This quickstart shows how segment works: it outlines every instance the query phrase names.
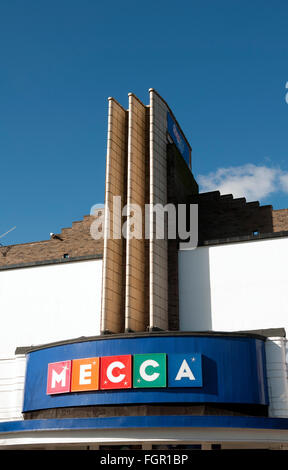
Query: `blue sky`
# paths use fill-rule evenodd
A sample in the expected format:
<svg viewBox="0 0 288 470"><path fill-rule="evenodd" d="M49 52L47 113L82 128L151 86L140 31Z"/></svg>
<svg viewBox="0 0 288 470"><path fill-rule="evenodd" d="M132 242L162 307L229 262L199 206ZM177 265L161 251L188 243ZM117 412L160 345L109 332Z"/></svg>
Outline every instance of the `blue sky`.
<svg viewBox="0 0 288 470"><path fill-rule="evenodd" d="M104 201L105 164L107 125L107 98L112 95L124 106L128 105L128 93L133 92L148 105L148 88L155 87L170 105L192 146L192 169L203 190L211 190L217 187L224 191L246 196L248 200L260 199L262 204L273 204L275 209L288 207L288 104L286 100L288 76L288 5L287 1L237 1L136 1L54 0L1 0L0 8L0 235L16 226L15 230L0 239L3 245L48 239L50 232L57 232L89 213L91 206Z"/></svg>

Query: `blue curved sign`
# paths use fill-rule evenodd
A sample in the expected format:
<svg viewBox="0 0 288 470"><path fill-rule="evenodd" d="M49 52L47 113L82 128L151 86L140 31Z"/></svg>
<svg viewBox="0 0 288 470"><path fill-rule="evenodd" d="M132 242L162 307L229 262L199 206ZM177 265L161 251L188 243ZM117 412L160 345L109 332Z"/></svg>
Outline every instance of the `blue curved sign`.
<svg viewBox="0 0 288 470"><path fill-rule="evenodd" d="M190 148L187 143L183 136L182 132L179 128L171 114L167 111L167 131L170 136L181 154L190 169L191 169L190 155L191 153Z"/></svg>
<svg viewBox="0 0 288 470"><path fill-rule="evenodd" d="M186 335L152 335L143 336L106 337L45 347L31 352L27 355L27 361L23 412L42 409L91 405L161 403L207 403L268 404L265 361L265 341L258 338L248 336Z"/></svg>

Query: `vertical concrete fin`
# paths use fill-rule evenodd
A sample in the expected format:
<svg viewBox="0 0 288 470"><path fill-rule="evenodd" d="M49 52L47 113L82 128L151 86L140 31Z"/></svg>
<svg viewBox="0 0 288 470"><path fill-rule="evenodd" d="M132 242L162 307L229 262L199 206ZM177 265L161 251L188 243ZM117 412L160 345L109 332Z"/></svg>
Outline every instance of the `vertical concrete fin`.
<svg viewBox="0 0 288 470"><path fill-rule="evenodd" d="M148 295L149 297L147 272L148 268L148 249L146 249L145 232L145 204L147 202L147 167L149 162L148 157L149 146L148 143L148 121L147 116L149 109L134 95L130 92L129 97L128 141L127 191L127 200L126 269L125 310L125 327L126 331L145 331L148 325Z"/></svg>
<svg viewBox="0 0 288 470"><path fill-rule="evenodd" d="M167 203L167 115L168 107L165 102L154 89L150 89L150 125L149 129L150 163L150 226L149 249L149 286L150 294L149 317L149 324L150 328L168 329L168 246L167 233L164 239L156 239L156 214L154 210L156 204L161 204L164 208ZM162 219L159 219L160 224Z"/></svg>
<svg viewBox="0 0 288 470"><path fill-rule="evenodd" d="M102 332L109 331L115 333L124 332L124 319L125 253L125 245L121 230L122 224L122 211L123 207L126 203L126 183L127 161L127 135L128 113L114 98L108 98L109 107L106 164L105 201L104 244L102 286L101 327Z"/></svg>

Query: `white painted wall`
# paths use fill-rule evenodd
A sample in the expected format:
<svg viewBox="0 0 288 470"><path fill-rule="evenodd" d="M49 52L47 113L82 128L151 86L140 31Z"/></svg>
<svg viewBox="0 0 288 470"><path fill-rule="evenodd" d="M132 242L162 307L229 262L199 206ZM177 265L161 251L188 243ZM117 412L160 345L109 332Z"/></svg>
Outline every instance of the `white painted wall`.
<svg viewBox="0 0 288 470"><path fill-rule="evenodd" d="M0 359L0 422L3 421L19 420L23 419L22 412L22 408L24 392L24 384L26 364L26 359L25 355L19 355L4 359Z"/></svg>
<svg viewBox="0 0 288 470"><path fill-rule="evenodd" d="M203 331L207 330L222 331L234 331L284 327L288 332L288 238L273 239L254 241L205 247L200 247L195 250L179 252L179 300L180 330L185 331Z"/></svg>
<svg viewBox="0 0 288 470"><path fill-rule="evenodd" d="M16 347L36 345L83 336L91 336L100 334L100 316L102 269L102 260L89 260L17 269L11 269L0 271L0 309L1 317L0 340L0 359L13 357Z"/></svg>
<svg viewBox="0 0 288 470"><path fill-rule="evenodd" d="M277 417L288 418L288 385L287 362L286 358L287 354L287 342L286 338L280 337L273 338L267 338L265 346L266 354L266 361L267 381L269 397L269 417Z"/></svg>

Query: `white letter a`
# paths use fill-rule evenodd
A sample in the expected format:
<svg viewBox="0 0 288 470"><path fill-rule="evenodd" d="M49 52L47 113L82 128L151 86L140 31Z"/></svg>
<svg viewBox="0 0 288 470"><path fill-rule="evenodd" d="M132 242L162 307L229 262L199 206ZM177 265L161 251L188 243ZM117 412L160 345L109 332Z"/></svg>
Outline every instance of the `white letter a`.
<svg viewBox="0 0 288 470"><path fill-rule="evenodd" d="M186 377L190 379L191 380L196 380L186 360L184 359L180 367L176 377L175 380L180 380L184 377Z"/></svg>

